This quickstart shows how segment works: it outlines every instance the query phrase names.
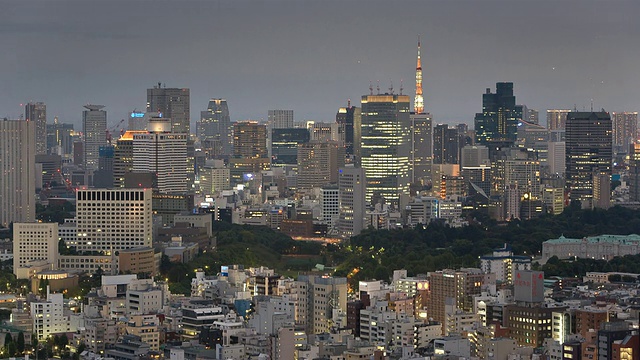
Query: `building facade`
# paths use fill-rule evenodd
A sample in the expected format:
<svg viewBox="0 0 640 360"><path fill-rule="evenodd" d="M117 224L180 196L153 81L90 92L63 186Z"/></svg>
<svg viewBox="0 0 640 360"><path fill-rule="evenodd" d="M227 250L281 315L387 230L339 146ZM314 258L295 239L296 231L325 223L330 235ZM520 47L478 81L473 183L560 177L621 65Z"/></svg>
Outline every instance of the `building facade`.
<svg viewBox="0 0 640 360"><path fill-rule="evenodd" d="M357 235L364 229L364 221L366 210L366 181L364 169L360 168L347 168L340 168L338 173L339 205L338 230L339 234L346 238Z"/></svg>
<svg viewBox="0 0 640 360"><path fill-rule="evenodd" d="M152 247L152 189L79 189L76 194L76 225L78 236L76 247L77 251L96 251L111 255L113 251L138 247Z"/></svg>
<svg viewBox="0 0 640 360"><path fill-rule="evenodd" d="M14 274L19 278L29 278L28 271L20 271L20 269L29 266L29 262L44 262L49 265L48 269L57 268L58 248L58 242L59 240L57 223L37 223L13 223L13 264Z"/></svg>
<svg viewBox="0 0 640 360"><path fill-rule="evenodd" d="M205 143L209 142L212 149L212 157L231 154L232 144L232 129L228 105L226 99L210 99L208 105L207 110L201 112L200 120L197 124L196 133L201 142Z"/></svg>
<svg viewBox="0 0 640 360"><path fill-rule="evenodd" d="M638 140L638 112L611 112L613 149L614 154L625 153L629 150L629 146Z"/></svg>
<svg viewBox="0 0 640 360"><path fill-rule="evenodd" d="M167 88L158 82L157 86L147 89L147 112L152 112L171 119L171 131L175 133L190 134L190 90L187 88Z"/></svg>
<svg viewBox="0 0 640 360"><path fill-rule="evenodd" d="M297 188L302 189L309 189L315 187L319 187L331 183L337 183L338 177L338 169L344 166L345 159L344 146L340 143L333 141L322 142L318 141L311 141L311 142L298 145L298 151L297 155L298 167Z"/></svg>
<svg viewBox="0 0 640 360"><path fill-rule="evenodd" d="M293 110L268 110L268 121L272 129L294 128L294 114Z"/></svg>
<svg viewBox="0 0 640 360"><path fill-rule="evenodd" d="M35 122L36 124L35 136L36 146L36 154L47 154L47 125L46 108L46 104L42 102L31 102L25 105L25 120Z"/></svg>
<svg viewBox="0 0 640 360"><path fill-rule="evenodd" d="M558 109L548 109L547 112L547 128L550 130L561 130L565 129L567 116L571 110Z"/></svg>
<svg viewBox="0 0 640 360"><path fill-rule="evenodd" d="M0 120L0 226L7 227L13 222L35 222L35 201L36 175L35 153L36 153L35 139L36 123L31 121L15 120Z"/></svg>
<svg viewBox="0 0 640 360"><path fill-rule="evenodd" d="M84 146L84 166L85 170L95 170L98 168L99 154L99 147L107 145L106 135L107 125L107 112L103 110L104 106L102 105L85 105L85 111L83 111L83 124Z"/></svg>
<svg viewBox="0 0 640 360"><path fill-rule="evenodd" d="M234 140L233 155L230 160L231 178L232 184L238 184L250 179L258 173L269 168L270 164L270 158L268 157L267 140L267 127L255 121L243 121L234 123L233 127L234 131L233 136Z"/></svg>
<svg viewBox="0 0 640 360"><path fill-rule="evenodd" d="M362 117L361 108L353 106L352 107L349 100L347 107L341 108L338 111L336 115L336 123L340 124L344 126L345 136L345 149L346 155L354 158L355 162L359 161L361 154L360 155L361 137L361 125Z"/></svg>
<svg viewBox="0 0 640 360"><path fill-rule="evenodd" d="M184 133L172 133L170 130L171 123L167 120L159 119L151 119L149 127L150 131L143 133L139 133L133 134L133 166L132 168L134 172L145 172L154 174L155 180L155 187L162 193L185 193L188 189L187 164L187 139L188 135ZM155 122L164 122L155 127Z"/></svg>
<svg viewBox="0 0 640 360"><path fill-rule="evenodd" d="M612 125L609 113L603 112L571 112L567 115L566 132L566 179L571 201L580 201L583 208L590 208L594 206L593 200L594 194L594 175L611 175L612 159Z"/></svg>
<svg viewBox="0 0 640 360"><path fill-rule="evenodd" d="M401 197L409 192L410 175L411 137L411 123L409 111L410 104L409 95L382 94L380 95L366 95L362 97L362 153L361 166L365 171L367 183L366 190L367 201L374 199L383 199L387 203L398 206Z"/></svg>
<svg viewBox="0 0 640 360"><path fill-rule="evenodd" d="M482 113L476 113L475 120L476 143L483 145L493 142L508 142L512 143L516 141L518 122L516 111L515 112L516 100L513 91L513 83L508 82L496 83L496 93L491 93L490 89L487 89L485 94L483 94L483 109Z"/></svg>

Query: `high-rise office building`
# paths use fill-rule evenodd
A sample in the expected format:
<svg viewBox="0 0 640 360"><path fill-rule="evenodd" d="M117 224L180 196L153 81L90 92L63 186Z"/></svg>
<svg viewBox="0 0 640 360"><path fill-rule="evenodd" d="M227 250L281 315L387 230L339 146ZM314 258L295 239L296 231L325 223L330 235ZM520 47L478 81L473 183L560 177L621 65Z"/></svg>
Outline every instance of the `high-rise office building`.
<svg viewBox="0 0 640 360"><path fill-rule="evenodd" d="M536 159L540 160L543 165L546 165L548 149L547 144L549 137L549 131L546 127L523 120L519 120L517 138L517 146L530 152Z"/></svg>
<svg viewBox="0 0 640 360"><path fill-rule="evenodd" d="M505 195L506 189L510 190L513 197L519 199L524 193L530 193L538 197L540 190L540 162L531 154L524 149L516 148L505 148L498 153L496 160L491 163L492 169L491 180L492 178L492 186L491 195Z"/></svg>
<svg viewBox="0 0 640 360"><path fill-rule="evenodd" d="M457 128L450 128L445 124L439 124L434 127L433 134L433 164L459 164L459 137Z"/></svg>
<svg viewBox="0 0 640 360"><path fill-rule="evenodd" d="M0 226L7 227L13 222L35 222L35 197L36 179L35 148L35 137L36 123L31 121L17 120L0 120Z"/></svg>
<svg viewBox="0 0 640 360"><path fill-rule="evenodd" d="M362 95L362 153L361 166L365 171L367 184L366 188L367 202L374 198L383 198L388 203L398 206L402 196L409 193L410 173L409 159L411 154L411 123L409 111L410 103L409 96L392 94Z"/></svg>
<svg viewBox="0 0 640 360"><path fill-rule="evenodd" d="M255 121L242 121L233 123L233 135L234 139L233 150L233 155L230 160L231 180L231 184L239 184L251 178L256 174L269 168L270 164L270 158L268 157L267 142L267 127Z"/></svg>
<svg viewBox="0 0 640 360"><path fill-rule="evenodd" d="M226 99L210 99L208 105L207 110L201 112L201 116L196 129L197 135L203 144L207 143L212 149L211 157L215 157L223 155L230 155L232 146L232 129L228 105Z"/></svg>
<svg viewBox="0 0 640 360"><path fill-rule="evenodd" d="M231 188L230 175L230 169L224 165L224 160L211 160L200 169L200 189L204 195L212 195Z"/></svg>
<svg viewBox="0 0 640 360"><path fill-rule="evenodd" d="M558 175L564 177L566 169L566 143L563 141L559 142L548 142L547 145L548 149L546 165L547 165L547 172L552 175Z"/></svg>
<svg viewBox="0 0 640 360"><path fill-rule="evenodd" d="M30 102L25 105L25 120L32 121L36 123L36 154L47 154L47 125L46 108L46 104L42 102Z"/></svg>
<svg viewBox="0 0 640 360"><path fill-rule="evenodd" d="M84 106L87 110L83 111L83 124L84 146L84 166L86 170L94 170L98 168L99 150L101 146L107 145L106 135L107 125L107 115L103 105L91 105L89 104Z"/></svg>
<svg viewBox="0 0 640 360"><path fill-rule="evenodd" d="M76 193L76 227L78 235L76 245L77 251L101 251L108 255L113 255L112 251L115 251L138 247L152 247L152 189L138 189L79 189Z"/></svg>
<svg viewBox="0 0 640 360"><path fill-rule="evenodd" d="M410 115L411 127L411 156L410 158L412 183L424 183L431 179L431 166L433 162L433 139L432 116L428 113L417 114L412 112Z"/></svg>
<svg viewBox="0 0 640 360"><path fill-rule="evenodd" d="M190 90L186 88L167 88L158 82L157 86L147 89L147 112L152 112L159 113L163 117L172 118L171 130L173 133L190 134Z"/></svg>
<svg viewBox="0 0 640 360"><path fill-rule="evenodd" d="M621 153L626 153L629 149L629 145L637 141L638 135L638 112L611 112L613 148L614 154Z"/></svg>
<svg viewBox="0 0 640 360"><path fill-rule="evenodd" d="M360 157L361 135L361 109L351 105L349 100L347 107L340 108L336 116L336 123L340 124L344 127L345 149L347 156L355 158L356 163Z"/></svg>
<svg viewBox="0 0 640 360"><path fill-rule="evenodd" d="M271 126L271 129L294 128L294 115L293 110L268 110L268 121Z"/></svg>
<svg viewBox="0 0 640 360"><path fill-rule="evenodd" d="M536 110L528 108L526 105L516 105L515 108L516 118L529 123L539 125L539 112Z"/></svg>
<svg viewBox="0 0 640 360"><path fill-rule="evenodd" d="M73 150L74 132L74 128L73 124L58 123L56 116L53 124L47 124L47 153L57 154L61 156L72 154Z"/></svg>
<svg viewBox="0 0 640 360"><path fill-rule="evenodd" d="M310 141L334 141L339 142L343 144L345 143L345 128L343 124L335 122L331 123L317 122L309 122L307 125L310 135Z"/></svg>
<svg viewBox="0 0 640 360"><path fill-rule="evenodd" d="M330 230L334 229L337 225L339 217L339 190L337 184L327 184L320 188L319 202L321 211L320 219Z"/></svg>
<svg viewBox="0 0 640 360"><path fill-rule="evenodd" d="M513 91L513 83L510 82L496 83L496 93L492 93L488 87L483 95L483 113L476 113L475 120L476 143L483 145L493 142L516 142L518 122L515 106L516 106L516 100Z"/></svg>
<svg viewBox="0 0 640 360"><path fill-rule="evenodd" d="M319 142L321 141L312 141L310 142L298 145L298 152L297 156L298 166L297 187L300 189L309 189L315 187L319 187L331 183L336 183L338 180L338 169L344 166L345 160L344 146L341 143L333 141Z"/></svg>
<svg viewBox="0 0 640 360"><path fill-rule="evenodd" d="M286 129L273 129L271 139L272 166L297 165L297 161L298 145L309 142L311 136L307 128L288 128Z"/></svg>
<svg viewBox="0 0 640 360"><path fill-rule="evenodd" d="M126 131L117 141L114 150L113 166L114 184L114 188L125 187L125 174L129 173L133 171L133 159L134 153L133 146L134 134L147 134L146 130L144 131Z"/></svg>
<svg viewBox="0 0 640 360"><path fill-rule="evenodd" d="M346 167L339 169L338 176L339 204L338 233L343 237L347 238L358 235L364 229L364 221L366 210L366 202L365 198L366 188L366 182L365 173L362 168Z"/></svg>
<svg viewBox="0 0 640 360"><path fill-rule="evenodd" d="M324 333L328 331L333 323L333 314L339 311L346 314L347 296L348 288L347 283L347 279L343 277L331 277L311 275L300 275L297 281L307 284L308 292L308 307L308 317L307 332L313 334Z"/></svg>
<svg viewBox="0 0 640 360"><path fill-rule="evenodd" d="M104 146L101 146L99 150L99 156L98 169L94 173L94 177L93 186L103 188L112 188L114 185L114 151L115 147L112 145L108 145Z"/></svg>
<svg viewBox="0 0 640 360"><path fill-rule="evenodd" d="M443 334L447 315L444 307L451 298L455 309L468 312L473 312L473 296L481 293L481 288L484 284L485 280L485 276L480 269L471 269L465 269L455 270L447 269L428 273L429 284L431 295L427 301L427 307L429 310L429 317L443 324Z"/></svg>
<svg viewBox="0 0 640 360"><path fill-rule="evenodd" d="M489 151L486 146L478 145L465 145L461 150L461 167L472 167L484 165L490 165L489 155Z"/></svg>
<svg viewBox="0 0 640 360"><path fill-rule="evenodd" d="M149 131L142 133L133 133L133 171L151 173L155 174L155 186L159 192L180 194L187 192L187 133L171 133L172 123L170 118L152 118L149 122Z"/></svg>
<svg viewBox="0 0 640 360"><path fill-rule="evenodd" d="M489 151L486 146L478 145L467 145L461 148L460 162L461 166L461 174L464 179L467 186L467 193L471 195L480 194L483 198L488 200L488 197L491 191L491 164L489 158Z"/></svg>
<svg viewBox="0 0 640 360"><path fill-rule="evenodd" d="M556 109L548 109L547 112L547 128L550 130L561 130L565 129L567 114L572 110Z"/></svg>
<svg viewBox="0 0 640 360"><path fill-rule="evenodd" d="M581 201L583 208L589 208L593 207L594 183L594 176L602 174L611 176L612 152L612 124L610 114L604 112L571 112L567 115L566 130L566 178L571 201Z"/></svg>
<svg viewBox="0 0 640 360"><path fill-rule="evenodd" d="M629 192L629 201L636 202L640 201L640 144L635 143L630 145L629 154L629 176L628 180Z"/></svg>

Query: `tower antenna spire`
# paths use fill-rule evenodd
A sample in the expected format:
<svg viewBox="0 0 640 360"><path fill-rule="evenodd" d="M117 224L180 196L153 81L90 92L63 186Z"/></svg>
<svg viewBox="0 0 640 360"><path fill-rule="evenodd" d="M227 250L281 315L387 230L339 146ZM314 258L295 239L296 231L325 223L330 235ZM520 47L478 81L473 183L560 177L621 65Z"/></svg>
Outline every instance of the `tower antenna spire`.
<svg viewBox="0 0 640 360"><path fill-rule="evenodd" d="M390 86L389 90L391 95L393 95L394 90L393 86L393 82L394 81L390 80Z"/></svg>
<svg viewBox="0 0 640 360"><path fill-rule="evenodd" d="M402 95L403 91L403 79L401 79L400 82L399 95Z"/></svg>
<svg viewBox="0 0 640 360"><path fill-rule="evenodd" d="M373 90L372 81L370 81L370 87L369 85L370 95L373 95Z"/></svg>
<svg viewBox="0 0 640 360"><path fill-rule="evenodd" d="M376 86L377 91L377 95L381 94L380 93L380 87L379 80L377 80L377 88Z"/></svg>
<svg viewBox="0 0 640 360"><path fill-rule="evenodd" d="M414 111L416 114L420 114L424 113L424 104L422 82L422 77L421 54L421 46L420 35L418 35L417 52L417 56L416 73L415 77L416 81L416 87L414 101Z"/></svg>

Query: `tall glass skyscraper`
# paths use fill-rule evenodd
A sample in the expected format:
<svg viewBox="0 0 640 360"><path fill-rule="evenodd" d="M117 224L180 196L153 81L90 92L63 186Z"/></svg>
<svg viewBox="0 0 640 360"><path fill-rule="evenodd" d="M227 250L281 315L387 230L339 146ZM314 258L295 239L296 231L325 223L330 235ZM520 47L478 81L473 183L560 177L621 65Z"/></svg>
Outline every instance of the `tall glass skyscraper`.
<svg viewBox="0 0 640 360"><path fill-rule="evenodd" d="M366 190L367 201L377 202L382 199L387 203L399 206L400 199L403 194L409 194L411 140L410 97L405 95L381 94L362 96L362 144L361 149L362 157L361 166L365 170L367 183Z"/></svg>
<svg viewBox="0 0 640 360"><path fill-rule="evenodd" d="M210 99L207 110L201 112L200 120L197 124L196 132L205 147L212 149L212 157L223 155L230 155L232 151L232 136L231 138L232 128L227 101L224 99Z"/></svg>
<svg viewBox="0 0 640 360"><path fill-rule="evenodd" d="M602 112L571 112L567 114L566 129L566 178L571 201L579 200L584 208L596 207L595 195L596 189L595 179L601 175L610 180L612 165L612 123L610 113Z"/></svg>
<svg viewBox="0 0 640 360"><path fill-rule="evenodd" d="M483 145L492 142L515 142L517 137L518 120L515 113L516 100L513 94L513 83L510 82L496 83L496 93L491 93L488 87L483 97L483 112L475 114L475 121L476 143Z"/></svg>

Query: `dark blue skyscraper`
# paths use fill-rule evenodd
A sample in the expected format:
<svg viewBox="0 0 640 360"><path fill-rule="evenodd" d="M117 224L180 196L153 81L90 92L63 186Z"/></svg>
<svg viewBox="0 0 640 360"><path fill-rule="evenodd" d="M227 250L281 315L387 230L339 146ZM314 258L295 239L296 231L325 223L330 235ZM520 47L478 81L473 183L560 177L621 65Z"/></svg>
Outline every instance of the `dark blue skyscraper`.
<svg viewBox="0 0 640 360"><path fill-rule="evenodd" d="M340 108L336 116L336 122L344 125L345 130L345 147L347 155L359 159L360 155L361 131L361 109L351 105L349 100L347 107Z"/></svg>
<svg viewBox="0 0 640 360"><path fill-rule="evenodd" d="M516 116L516 101L513 92L513 83L509 82L496 84L496 93L491 93L489 87L483 95L483 109L482 113L477 113L475 117L475 123L476 143L484 145L493 142L515 142L517 137L517 130L518 120Z"/></svg>

